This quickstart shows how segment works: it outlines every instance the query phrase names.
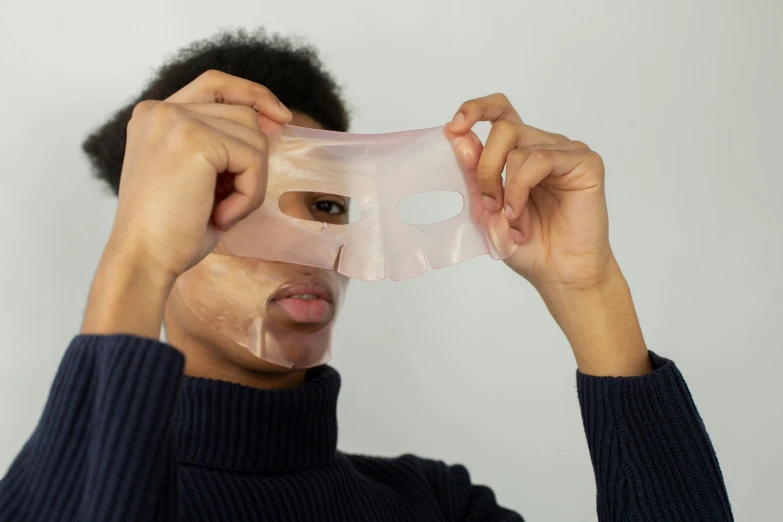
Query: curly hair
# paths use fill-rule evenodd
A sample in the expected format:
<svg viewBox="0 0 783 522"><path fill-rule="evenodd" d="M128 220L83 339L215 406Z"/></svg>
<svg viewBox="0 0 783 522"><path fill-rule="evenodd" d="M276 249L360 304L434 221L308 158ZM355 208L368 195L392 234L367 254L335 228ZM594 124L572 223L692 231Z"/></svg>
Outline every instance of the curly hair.
<svg viewBox="0 0 783 522"><path fill-rule="evenodd" d="M325 129L344 132L348 130L349 116L340 89L330 75L324 69L316 50L308 44L276 35L268 35L263 28L250 32L240 29L232 32L223 31L209 38L194 42L179 51L161 67L143 90L131 103L117 111L112 117L88 136L82 144L82 149L89 158L95 176L109 185L118 194L127 134L127 126L135 105L142 100L164 100L208 70L215 69L265 85L290 109L307 115L322 125Z"/></svg>

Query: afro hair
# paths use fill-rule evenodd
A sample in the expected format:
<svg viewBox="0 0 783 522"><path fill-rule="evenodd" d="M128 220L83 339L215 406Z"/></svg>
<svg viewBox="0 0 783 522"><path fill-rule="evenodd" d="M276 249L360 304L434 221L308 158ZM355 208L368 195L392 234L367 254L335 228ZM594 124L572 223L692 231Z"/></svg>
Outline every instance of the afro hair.
<svg viewBox="0 0 783 522"><path fill-rule="evenodd" d="M116 195L119 190L120 178L124 156L128 122L137 103L143 100L164 100L208 70L214 69L259 83L267 87L290 109L307 115L322 125L325 129L344 132L348 130L349 116L339 88L332 77L325 71L316 50L309 45L276 35L268 35L262 28L251 32L240 29L232 32L221 32L209 38L192 43L178 52L162 66L135 100L115 113L112 117L85 139L81 147L90 160L95 176L109 185Z"/></svg>

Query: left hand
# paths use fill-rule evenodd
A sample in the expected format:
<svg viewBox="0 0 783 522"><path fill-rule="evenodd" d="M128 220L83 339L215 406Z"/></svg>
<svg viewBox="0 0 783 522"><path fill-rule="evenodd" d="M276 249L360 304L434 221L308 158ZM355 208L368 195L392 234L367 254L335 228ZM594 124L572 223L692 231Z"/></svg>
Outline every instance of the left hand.
<svg viewBox="0 0 783 522"><path fill-rule="evenodd" d="M477 121L490 121L492 127L478 163L476 174L479 189L489 212L503 212L511 228L511 236L518 247L505 261L512 269L532 283L569 339L581 372L597 375L637 375L651 371L650 362L627 285L615 260L608 238L608 215L604 186L605 173L602 158L583 143L526 125L503 93L464 102L448 128L456 134L468 133ZM505 187L500 175L506 167Z"/></svg>
<svg viewBox="0 0 783 522"><path fill-rule="evenodd" d="M512 238L520 246L505 262L515 271L527 279L540 291L548 289L586 289L597 286L609 275L614 263L608 237L608 218L604 187L604 166L601 157L584 143L526 125L503 93L464 102L450 125L450 130L458 134L466 133L479 121L492 121L492 127L480 158L476 173L478 185L488 211L503 211L511 227ZM506 169L505 188L500 175L505 165Z"/></svg>

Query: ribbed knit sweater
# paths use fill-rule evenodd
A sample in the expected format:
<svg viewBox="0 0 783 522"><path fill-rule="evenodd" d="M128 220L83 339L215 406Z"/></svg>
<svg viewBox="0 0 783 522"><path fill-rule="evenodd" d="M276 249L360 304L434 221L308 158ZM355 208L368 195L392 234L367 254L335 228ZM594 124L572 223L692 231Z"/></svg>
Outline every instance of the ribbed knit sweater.
<svg viewBox="0 0 783 522"><path fill-rule="evenodd" d="M472 484L466 468L408 455L393 458L350 455L337 450L336 405L341 378L329 365L310 369L305 384L295 389L261 390L225 382L183 376L183 354L162 342L125 335L75 337L63 357L39 423L0 483L0 522L98 521L139 522L166 521L411 521L521 521L521 516L498 505L490 488ZM730 506L716 456L684 380L672 362L651 353L655 369L651 374L629 378L592 377L577 373L577 390L597 486L597 512L600 521L732 521Z"/></svg>

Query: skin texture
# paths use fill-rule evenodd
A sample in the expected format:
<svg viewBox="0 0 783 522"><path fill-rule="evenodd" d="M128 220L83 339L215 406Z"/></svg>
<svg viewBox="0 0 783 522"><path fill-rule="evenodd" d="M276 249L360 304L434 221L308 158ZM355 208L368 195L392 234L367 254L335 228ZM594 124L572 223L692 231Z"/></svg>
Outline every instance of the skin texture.
<svg viewBox="0 0 783 522"><path fill-rule="evenodd" d="M262 204L266 186L266 137L259 131L258 113L277 122L318 127L306 114L293 115L263 86L211 70L163 102L148 101L138 104L130 122L115 222L92 286L81 333L101 334L128 333L157 339L165 313L168 341L186 355L186 373L264 388L293 387L302 383L305 375L263 362L204 324L184 305L175 284L178 277L220 253L215 230L226 230ZM609 245L603 161L583 143L527 126L505 96L497 94L464 102L449 127L456 134L468 133L477 121L491 121L492 129L475 172L488 209L504 215L519 246L506 263L535 287L571 344L579 370L590 375L633 376L651 371L651 365L628 287ZM344 291L345 281L331 272L285 264L236 259L229 261L240 272L261 275L243 280L240 275L225 286L253 287L259 301L273 281L295 276L336 278L334 286ZM285 202L283 210L292 215L327 221L327 215L315 215L314 202L325 195L311 194ZM508 174L505 188L499 177L505 165Z"/></svg>

